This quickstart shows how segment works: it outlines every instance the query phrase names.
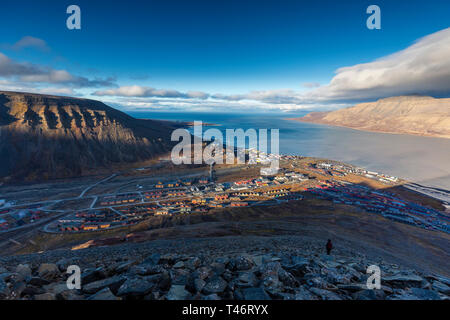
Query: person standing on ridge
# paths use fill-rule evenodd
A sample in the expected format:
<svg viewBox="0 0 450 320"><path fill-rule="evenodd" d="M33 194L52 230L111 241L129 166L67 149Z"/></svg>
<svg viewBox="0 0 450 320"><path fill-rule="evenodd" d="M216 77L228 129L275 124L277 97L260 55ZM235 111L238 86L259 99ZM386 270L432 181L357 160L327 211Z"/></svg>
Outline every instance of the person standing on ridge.
<svg viewBox="0 0 450 320"><path fill-rule="evenodd" d="M330 255L331 251L333 248L333 247L332 243L330 239L328 239L326 246L327 255Z"/></svg>

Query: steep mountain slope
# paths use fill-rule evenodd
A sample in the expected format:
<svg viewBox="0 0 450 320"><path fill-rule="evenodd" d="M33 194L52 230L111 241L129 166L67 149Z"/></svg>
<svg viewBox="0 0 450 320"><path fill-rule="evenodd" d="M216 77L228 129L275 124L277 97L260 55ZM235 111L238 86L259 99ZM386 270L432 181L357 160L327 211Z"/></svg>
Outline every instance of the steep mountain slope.
<svg viewBox="0 0 450 320"><path fill-rule="evenodd" d="M450 138L450 99L436 99L431 97L417 96L401 96L383 99L370 103L364 103L348 108L330 112L313 112L301 118L293 119L299 121L318 123L348 127L361 130L385 132L390 133L399 133L439 137Z"/></svg>
<svg viewBox="0 0 450 320"><path fill-rule="evenodd" d="M109 167L116 164L130 163L149 159L171 149L170 134L174 128L167 122L135 119L98 101L65 97L9 92L0 92L0 179L25 180L45 179L78 176L90 170Z"/></svg>

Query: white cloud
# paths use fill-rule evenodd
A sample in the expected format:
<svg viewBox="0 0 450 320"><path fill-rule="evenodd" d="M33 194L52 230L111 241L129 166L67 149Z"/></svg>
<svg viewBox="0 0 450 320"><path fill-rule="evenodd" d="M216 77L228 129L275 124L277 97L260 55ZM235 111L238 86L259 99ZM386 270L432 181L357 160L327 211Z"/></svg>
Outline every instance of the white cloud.
<svg viewBox="0 0 450 320"><path fill-rule="evenodd" d="M174 90L161 89L157 89L150 87L134 85L132 86L123 86L118 88L107 90L102 90L94 92L93 95L98 96L106 96L129 97L149 97L172 98L181 98L204 99L208 98L209 95L203 92L197 91L192 91L185 93Z"/></svg>
<svg viewBox="0 0 450 320"><path fill-rule="evenodd" d="M328 85L322 86L317 83L306 83L302 85L312 89L304 93L292 90L276 90L256 91L239 95L227 95L217 94L212 97L229 101L252 100L279 105L292 105L298 108L308 105L317 105L343 103L364 102L376 99L392 96L415 94L438 96L450 96L450 27L418 40L408 48L368 63L345 67L339 69Z"/></svg>
<svg viewBox="0 0 450 320"><path fill-rule="evenodd" d="M305 105L341 102L362 102L392 96L415 94L438 96L450 96L450 27L418 40L408 48L369 63L355 65L338 69L329 84L321 87L319 83L304 83L304 87L317 88L303 93L292 90L278 90L256 91L241 95L224 95L216 94L214 97L231 101L244 100L255 100L265 102L269 104L286 104Z"/></svg>
<svg viewBox="0 0 450 320"><path fill-rule="evenodd" d="M17 42L11 46L10 45L11 49L16 50L21 50L27 48L35 48L44 52L48 52L51 50L50 49L46 42L42 39L30 36L25 36Z"/></svg>
<svg viewBox="0 0 450 320"><path fill-rule="evenodd" d="M290 89L282 89L278 90L272 90L252 91L246 94L230 95L216 94L211 97L216 99L220 99L229 101L233 101L250 100L257 101L269 104L300 104L305 103L300 93Z"/></svg>
<svg viewBox="0 0 450 320"><path fill-rule="evenodd" d="M27 82L36 82L57 83L72 82L76 79L70 73L64 70L47 70L49 71L38 74L34 74L21 76L20 80Z"/></svg>
<svg viewBox="0 0 450 320"><path fill-rule="evenodd" d="M328 85L321 87L306 94L304 97L316 101L356 100L361 101L399 95L414 94L445 96L450 95L450 27L422 38L409 47L403 50L371 62L338 69L335 76Z"/></svg>
<svg viewBox="0 0 450 320"><path fill-rule="evenodd" d="M71 88L54 88L50 87L48 88L43 88L38 90L39 93L45 94L56 95L75 96L79 96L80 95Z"/></svg>
<svg viewBox="0 0 450 320"><path fill-rule="evenodd" d="M71 88L63 87L51 87L39 88L32 86L27 83L18 83L0 79L0 91L7 91L24 92L37 93L54 95L75 96L80 96L80 94Z"/></svg>
<svg viewBox="0 0 450 320"><path fill-rule="evenodd" d="M0 77L13 79L20 83L40 83L69 85L80 88L83 87L106 87L115 85L115 78L97 79L87 79L89 78L73 75L65 70L57 70L49 67L23 62L18 62L8 57L4 54L0 52Z"/></svg>
<svg viewBox="0 0 450 320"><path fill-rule="evenodd" d="M303 83L302 86L309 89L314 88L320 87L321 85L320 83L316 82L305 82L307 83Z"/></svg>

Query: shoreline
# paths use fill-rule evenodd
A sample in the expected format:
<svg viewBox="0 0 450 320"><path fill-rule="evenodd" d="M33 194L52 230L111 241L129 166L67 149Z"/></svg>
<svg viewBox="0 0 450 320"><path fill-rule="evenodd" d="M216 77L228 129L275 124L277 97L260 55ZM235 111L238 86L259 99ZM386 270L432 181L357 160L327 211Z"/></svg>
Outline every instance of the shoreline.
<svg viewBox="0 0 450 320"><path fill-rule="evenodd" d="M422 134L416 133L398 132L390 131L376 130L372 130L355 127L348 126L339 124L334 124L317 121L301 120L301 118L283 118L283 120L288 121L292 121L305 123L309 123L321 125L325 125L329 126L336 127L351 129L359 131L377 133L390 134L410 136L415 136L427 138L450 139L450 135L444 135Z"/></svg>
<svg viewBox="0 0 450 320"><path fill-rule="evenodd" d="M447 203L447 205L443 205L447 208L447 211L450 211L450 190L442 189L421 185L413 182L410 182L403 185L403 186L408 189L422 194L440 201Z"/></svg>

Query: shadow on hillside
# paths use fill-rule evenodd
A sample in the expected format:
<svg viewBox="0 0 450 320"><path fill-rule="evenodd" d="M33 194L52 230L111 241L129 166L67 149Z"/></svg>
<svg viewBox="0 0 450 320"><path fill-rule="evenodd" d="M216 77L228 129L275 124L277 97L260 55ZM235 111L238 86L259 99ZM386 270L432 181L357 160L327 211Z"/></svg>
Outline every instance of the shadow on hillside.
<svg viewBox="0 0 450 320"><path fill-rule="evenodd" d="M6 104L11 100L9 99L8 99L6 95L2 94L0 94L0 125L8 125L18 120L19 119L17 119L9 114L9 107L6 106Z"/></svg>

